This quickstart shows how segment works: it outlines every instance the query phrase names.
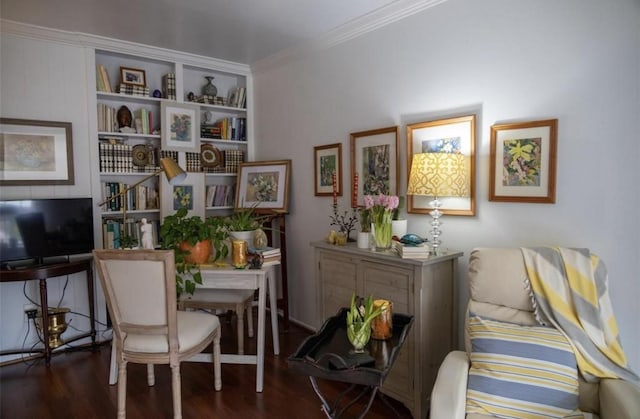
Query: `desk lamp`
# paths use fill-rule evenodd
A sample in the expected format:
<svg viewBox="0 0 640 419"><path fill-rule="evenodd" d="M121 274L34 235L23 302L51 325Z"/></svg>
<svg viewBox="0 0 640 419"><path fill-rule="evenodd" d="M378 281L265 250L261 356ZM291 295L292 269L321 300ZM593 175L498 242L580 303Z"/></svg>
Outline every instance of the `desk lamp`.
<svg viewBox="0 0 640 419"><path fill-rule="evenodd" d="M431 245L434 254L438 255L438 249L441 243L439 237L442 232L440 228L441 224L440 217L444 214L440 209L442 203L438 197L469 197L468 157L461 154L445 153L420 153L413 156L407 191L408 195L434 196L434 199L428 204L432 209L429 214L432 218L430 232L432 236Z"/></svg>
<svg viewBox="0 0 640 419"><path fill-rule="evenodd" d="M187 175L183 169L172 159L169 157L160 158L160 169L139 181L107 199L99 204L99 207L121 196L123 199L121 207L122 211L121 235L124 236L126 219L127 201L128 192L144 182L164 172L168 181L172 185L179 184L184 181Z"/></svg>

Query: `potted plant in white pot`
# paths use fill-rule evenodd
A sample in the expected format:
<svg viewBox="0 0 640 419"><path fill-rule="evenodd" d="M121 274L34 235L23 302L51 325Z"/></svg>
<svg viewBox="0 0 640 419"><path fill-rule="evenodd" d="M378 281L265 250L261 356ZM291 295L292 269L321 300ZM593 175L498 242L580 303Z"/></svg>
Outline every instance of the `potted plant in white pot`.
<svg viewBox="0 0 640 419"><path fill-rule="evenodd" d="M399 203L397 208L393 210L392 215L392 237L395 236L399 239L407 234L407 222L406 218L401 218L400 210L404 208L405 202L405 197L400 195L399 199Z"/></svg>
<svg viewBox="0 0 640 419"><path fill-rule="evenodd" d="M359 248L366 249L370 247L371 223L371 214L370 210L364 207L360 209L360 231L357 237L357 247Z"/></svg>

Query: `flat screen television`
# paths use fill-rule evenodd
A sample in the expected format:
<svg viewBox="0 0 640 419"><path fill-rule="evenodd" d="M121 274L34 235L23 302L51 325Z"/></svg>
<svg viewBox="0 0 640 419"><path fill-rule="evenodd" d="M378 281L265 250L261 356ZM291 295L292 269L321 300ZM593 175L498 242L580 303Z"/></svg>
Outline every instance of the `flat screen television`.
<svg viewBox="0 0 640 419"><path fill-rule="evenodd" d="M0 262L3 268L9 268L15 265L35 265L58 262L62 261L72 255L90 253L94 247L92 198L70 198L68 199L40 199L0 201Z"/></svg>

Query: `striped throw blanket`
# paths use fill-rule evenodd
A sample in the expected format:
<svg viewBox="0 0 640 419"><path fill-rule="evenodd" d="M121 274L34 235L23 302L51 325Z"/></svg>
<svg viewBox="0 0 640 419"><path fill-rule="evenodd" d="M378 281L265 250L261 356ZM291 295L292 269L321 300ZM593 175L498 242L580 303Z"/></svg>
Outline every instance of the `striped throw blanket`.
<svg viewBox="0 0 640 419"><path fill-rule="evenodd" d="M619 339L618 330L608 293L606 268L597 255L593 254L587 249L577 249L545 247L541 248L522 248L536 315L542 323L552 324L566 336L573 347L580 372L586 381L595 381L599 378L618 378L640 384L640 378L628 368L626 359Z"/></svg>

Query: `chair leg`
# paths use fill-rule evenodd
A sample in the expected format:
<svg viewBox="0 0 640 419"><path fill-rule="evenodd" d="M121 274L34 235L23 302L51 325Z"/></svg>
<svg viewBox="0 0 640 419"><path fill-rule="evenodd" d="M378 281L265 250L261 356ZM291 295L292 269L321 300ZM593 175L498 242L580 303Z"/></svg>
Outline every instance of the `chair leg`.
<svg viewBox="0 0 640 419"><path fill-rule="evenodd" d="M127 361L119 361L118 370L118 385L117 418L120 419L126 419L126 402L127 380L126 370L127 368Z"/></svg>
<svg viewBox="0 0 640 419"><path fill-rule="evenodd" d="M155 382L154 368L154 364L147 364L147 382L149 387L154 386Z"/></svg>
<svg viewBox="0 0 640 419"><path fill-rule="evenodd" d="M173 395L174 415L174 419L182 419L181 406L181 384L180 365L178 362L177 365L171 365L172 379L172 391Z"/></svg>
<svg viewBox="0 0 640 419"><path fill-rule="evenodd" d="M253 313L252 309L253 305L253 300L250 301L246 303L246 314L248 330L248 336L251 338L255 337L254 336L253 319Z"/></svg>
<svg viewBox="0 0 640 419"><path fill-rule="evenodd" d="M221 375L221 365L220 334L220 329L218 329L215 334L213 340L213 353L214 375L214 387L216 391L220 391L222 386Z"/></svg>
<svg viewBox="0 0 640 419"><path fill-rule="evenodd" d="M244 308L242 303L236 305L237 325L237 334L238 354L243 356L244 352Z"/></svg>
<svg viewBox="0 0 640 419"><path fill-rule="evenodd" d="M109 385L113 385L117 384L118 376L118 364L117 359L116 340L115 335L112 339L112 344L110 360L109 379Z"/></svg>

